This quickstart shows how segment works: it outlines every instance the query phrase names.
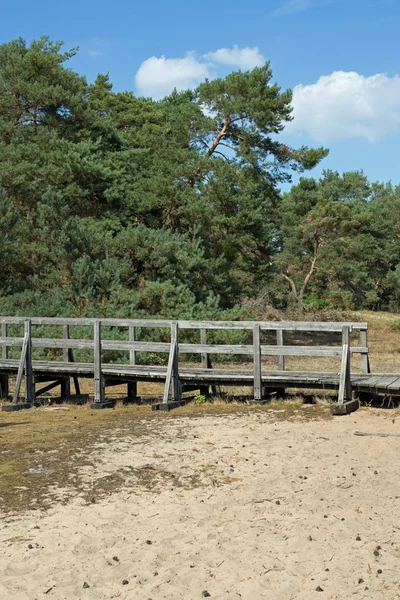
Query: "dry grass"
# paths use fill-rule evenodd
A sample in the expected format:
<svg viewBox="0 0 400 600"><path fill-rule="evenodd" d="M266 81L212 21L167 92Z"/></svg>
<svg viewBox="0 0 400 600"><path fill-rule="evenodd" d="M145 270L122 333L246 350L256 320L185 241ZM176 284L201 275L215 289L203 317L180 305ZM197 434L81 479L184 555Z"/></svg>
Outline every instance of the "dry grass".
<svg viewBox="0 0 400 600"><path fill-rule="evenodd" d="M206 415L233 414L240 416L255 411L267 411L273 420L326 419L330 418L328 407L331 394L293 396L286 401L275 401L263 406L249 406L246 402L251 393L249 387L220 389L221 395L211 403L197 404L193 402L168 414L152 412L150 406L133 406L125 407L118 403L116 410L94 411L88 406L67 406L66 409L34 409L17 413L0 413L0 509L8 511L49 507L54 501L64 501L83 491L89 501L119 489L126 474L118 473L94 481L91 487L84 486L79 474L83 465L89 468L96 462L96 448L101 441L109 443L118 438L131 436L137 439L156 437L160 423L165 425L165 420L178 418L183 416L193 418ZM397 316L393 313L354 313L353 320L366 320L369 325L370 359L373 372L400 373L400 332L392 328ZM339 363L333 364L331 359L293 359L287 362L287 369L324 371L339 368ZM135 477L150 491L162 477L169 478L171 473L154 473L151 469L135 473ZM138 392L141 396L162 394L163 384L139 383ZM107 389L108 395L118 398L126 395L125 385ZM92 381L84 378L80 381L82 393L92 394ZM191 486L200 485L199 481L174 481L174 485ZM265 368L276 368L276 360L270 359L265 361ZM353 369L357 370L355 359ZM393 415L399 416L400 410Z"/></svg>
<svg viewBox="0 0 400 600"><path fill-rule="evenodd" d="M27 509L49 508L55 501L65 502L70 498L83 493L88 502L119 489L127 473L118 473L97 479L88 487L80 475L82 467L90 468L95 464L97 449L101 443L111 444L118 439L151 440L157 437L160 425L165 425L166 421L184 417L191 418L232 414L243 417L250 412L267 412L273 420L330 419L329 409L322 405L302 405L302 400L297 398L284 403L278 401L262 407L221 401L199 405L192 403L169 413L152 412L150 406L136 407L118 406L115 410L94 411L87 407L68 406L52 409L37 409L16 413L1 413L0 432L0 510L11 512ZM133 473L140 484L150 490L163 478L171 478L172 474L146 469ZM181 481L174 479L174 485L194 486L201 484L196 481Z"/></svg>

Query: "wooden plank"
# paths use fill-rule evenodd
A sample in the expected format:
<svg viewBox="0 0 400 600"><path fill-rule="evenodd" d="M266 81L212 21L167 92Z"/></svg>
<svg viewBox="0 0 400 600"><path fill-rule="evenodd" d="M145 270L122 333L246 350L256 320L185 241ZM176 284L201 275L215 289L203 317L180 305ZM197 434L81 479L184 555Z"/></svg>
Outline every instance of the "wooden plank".
<svg viewBox="0 0 400 600"><path fill-rule="evenodd" d="M398 379L393 382L393 383L388 386L388 391L390 392L399 391L400 389L400 376Z"/></svg>
<svg viewBox="0 0 400 600"><path fill-rule="evenodd" d="M383 390L387 389L389 385L393 384L399 378L395 377L388 377L384 376L375 386L376 388L383 389Z"/></svg>
<svg viewBox="0 0 400 600"><path fill-rule="evenodd" d="M102 321L95 321L94 326L94 403L104 403L105 399L104 388L104 384L102 370L102 352L101 329Z"/></svg>
<svg viewBox="0 0 400 600"><path fill-rule="evenodd" d="M341 356L342 350L340 346L274 346L261 345L261 355L280 356L295 356L336 357ZM228 354L253 355L253 346L242 344L231 345L225 344L188 344L184 343L179 345L179 353L184 354ZM170 344L162 342L146 342L111 340L102 340L102 349L109 350L157 352L169 352ZM94 349L95 343L91 340L51 338L32 338L32 344L33 348L86 349ZM10 338L6 339L9 346L22 346L23 338ZM350 352L367 352L367 348L354 347ZM5 340L0 337L0 344Z"/></svg>
<svg viewBox="0 0 400 600"><path fill-rule="evenodd" d="M296 331L332 331L341 332L344 325L352 328L357 331L368 330L368 324L355 322L312 322L282 321L280 322L259 322L261 330L279 330L277 329ZM252 330L257 321L202 321L180 320L177 323L179 328L184 329L243 329ZM171 328L172 320L142 319L102 319L103 326L129 327L128 326L158 328ZM84 325L93 326L96 320L91 318L67 318L29 317L33 325ZM0 323L6 323L23 324L25 317L0 317Z"/></svg>

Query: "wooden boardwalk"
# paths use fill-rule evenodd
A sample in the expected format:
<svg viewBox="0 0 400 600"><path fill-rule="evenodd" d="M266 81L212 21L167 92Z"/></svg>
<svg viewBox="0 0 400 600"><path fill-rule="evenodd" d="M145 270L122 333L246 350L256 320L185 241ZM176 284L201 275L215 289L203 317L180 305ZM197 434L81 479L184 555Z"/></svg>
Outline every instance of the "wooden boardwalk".
<svg viewBox="0 0 400 600"><path fill-rule="evenodd" d="M164 398L155 408L168 409L183 403L181 391L197 389L206 394L209 388L217 385L253 387L251 399L255 402L262 402L273 392L282 392L286 389L338 390L337 412L349 412L357 407L359 397L377 394L385 396L400 396L400 374L370 374L368 347L368 329L366 323L268 322L168 321L149 320L24 318L0 317L1 328L0 389L3 396L8 396L8 378L16 375L16 386L12 403L3 405L3 410L14 410L31 406L41 395L57 386L61 386L61 395L67 399L71 394L71 383L75 382L75 393L80 394L78 379L83 378L94 378L95 390L93 407L107 407L113 403L105 395L106 387L127 384L127 399L133 402L137 401L137 382L147 381L165 383ZM338 357L341 361L340 372L289 371L285 369L285 359L287 357ZM211 355L245 356L253 361L251 368L237 367L212 368ZM239 334L245 343L206 342L210 331L225 334ZM138 364L138 352L142 362L151 354L168 355L168 364L161 366ZM130 359L128 364L104 362L105 351L113 351ZM74 362L73 350L92 351L92 362ZM61 354L53 360L37 360L34 356L35 348ZM277 370L265 370L262 364L262 356L276 356ZM90 328L93 336L70 338L71 328ZM199 366L187 366L179 357L192 357L200 354ZM114 328L128 339L102 339L104 330L109 335ZM351 370L352 357L357 354L361 357L358 374ZM20 395L22 378L25 377L25 398L21 399ZM317 337L323 335L325 345L316 345ZM351 345L351 334L358 336L357 345ZM160 341L149 341L149 332ZM197 333L199 342L192 342Z"/></svg>

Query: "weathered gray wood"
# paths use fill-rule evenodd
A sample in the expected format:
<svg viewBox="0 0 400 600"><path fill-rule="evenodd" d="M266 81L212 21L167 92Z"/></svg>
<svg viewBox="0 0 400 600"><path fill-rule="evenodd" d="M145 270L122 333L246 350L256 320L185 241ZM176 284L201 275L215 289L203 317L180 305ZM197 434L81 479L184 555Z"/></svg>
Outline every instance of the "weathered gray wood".
<svg viewBox="0 0 400 600"><path fill-rule="evenodd" d="M253 356L254 388L254 393L253 393L255 401L261 400L262 396L262 385L261 362L261 355L260 332L260 325L256 324L253 329Z"/></svg>
<svg viewBox="0 0 400 600"><path fill-rule="evenodd" d="M24 323L24 334L28 338L27 342L27 346L25 360L25 385L26 389L25 391L26 401L29 403L33 403L35 396L35 387L33 371L32 366L32 343L31 326L31 322L28 318Z"/></svg>
<svg viewBox="0 0 400 600"><path fill-rule="evenodd" d="M351 327L356 331L367 330L368 324L364 322L363 323L351 322L309 322L283 321L281 322L259 322L261 330L277 330L279 329L291 331L312 331L341 332L343 326ZM180 320L177 323L179 328L184 329L243 329L252 330L254 326L257 322L251 321L202 321ZM173 321L167 320L145 319L102 319L103 326L130 327L128 326L157 328L170 328ZM88 318L53 318L29 317L33 325L84 325L93 326L96 319ZM20 324L24 323L24 317L0 317L0 322Z"/></svg>
<svg viewBox="0 0 400 600"><path fill-rule="evenodd" d="M25 332L24 337L21 354L19 362L17 377L15 387L13 398L13 404L17 404L21 386L23 374L25 368L26 362L26 357L28 345L29 338L29 334Z"/></svg>
<svg viewBox="0 0 400 600"><path fill-rule="evenodd" d="M0 397L6 398L9 393L9 380L7 374L0 374ZM8 323L2 323L1 328L1 334L4 339L8 336ZM8 359L8 348L6 342L2 346L2 359Z"/></svg>
<svg viewBox="0 0 400 600"><path fill-rule="evenodd" d="M102 351L101 328L101 321L95 321L94 326L94 403L104 403L105 400L104 385L102 370Z"/></svg>
<svg viewBox="0 0 400 600"><path fill-rule="evenodd" d="M62 380L56 380L40 389L36 391L36 395L35 393L36 398L45 393L51 390L60 385L62 386ZM61 391L61 396L64 397L62 393Z"/></svg>
<svg viewBox="0 0 400 600"><path fill-rule="evenodd" d="M8 348L6 338L7 340L8 334L8 324L6 323L2 323L1 328L1 335L3 340L2 347L2 358L7 360L8 356Z"/></svg>
<svg viewBox="0 0 400 600"><path fill-rule="evenodd" d="M181 389L179 375L179 359L178 346L179 342L178 338L179 332L179 328L177 323L173 323L171 326L171 344L174 348L174 357L172 371L172 397L173 401L178 402L181 400Z"/></svg>
<svg viewBox="0 0 400 600"><path fill-rule="evenodd" d="M135 342L136 338L136 330L135 326L131 325L129 327L129 341L131 342ZM129 353L130 357L130 364L135 366L136 362L136 351L131 349Z"/></svg>
<svg viewBox="0 0 400 600"><path fill-rule="evenodd" d="M70 377L61 380L61 396L66 397L70 396L71 390L70 381ZM66 347L63 350L63 362L70 362L70 355L72 351L70 348ZM63 334L64 340L69 340L70 338L69 325L63 325Z"/></svg>
<svg viewBox="0 0 400 600"><path fill-rule="evenodd" d="M339 357L342 353L342 346L273 346L261 345L262 355L279 356L298 356ZM253 355L253 349L252 345L238 344L191 344L181 343L178 348L181 354L226 354ZM169 352L170 344L162 342L146 342L111 340L102 340L102 347L106 350L118 350L154 352ZM32 344L33 348L86 349L94 349L94 341L90 340L51 338L32 338ZM9 346L22 346L23 338L12 338L7 338ZM350 353L367 353L369 348L363 347L352 347ZM0 338L0 345L4 339Z"/></svg>
<svg viewBox="0 0 400 600"><path fill-rule="evenodd" d="M201 355L201 365L204 369L208 368L208 366L209 356L207 352L203 352ZM200 341L202 346L206 346L207 344L207 330L203 328L203 329L200 330Z"/></svg>
<svg viewBox="0 0 400 600"><path fill-rule="evenodd" d="M370 367L370 363L368 351L366 353L362 353L361 356L361 372L366 374L371 372ZM359 338L361 347L366 347L368 350L368 331L366 330L360 330L360 336Z"/></svg>
<svg viewBox="0 0 400 600"><path fill-rule="evenodd" d="M387 391L392 392L400 390L400 377L386 388L389 390Z"/></svg>
<svg viewBox="0 0 400 600"><path fill-rule="evenodd" d="M284 371L285 369L285 359L283 354L279 354L278 357L278 370L280 371ZM277 337L277 346L279 347L283 347L283 330L279 329L276 333Z"/></svg>
<svg viewBox="0 0 400 600"><path fill-rule="evenodd" d="M137 399L137 381L132 381L127 383L127 397L130 399ZM136 327L130 324L129 329L129 342L135 342L136 338ZM130 365L136 365L136 351L132 349L129 352L129 359Z"/></svg>
<svg viewBox="0 0 400 600"><path fill-rule="evenodd" d="M342 332L342 344L343 342L342 358L340 376L340 380L338 398L338 404L343 405L345 401L351 400L351 380L350 357L349 344L350 346L350 329L348 326L344 326Z"/></svg>

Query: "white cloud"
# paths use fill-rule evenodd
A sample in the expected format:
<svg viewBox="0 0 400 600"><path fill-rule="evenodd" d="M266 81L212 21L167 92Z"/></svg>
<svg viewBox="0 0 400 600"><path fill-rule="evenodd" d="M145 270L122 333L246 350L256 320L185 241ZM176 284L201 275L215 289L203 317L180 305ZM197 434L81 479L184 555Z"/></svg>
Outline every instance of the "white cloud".
<svg viewBox="0 0 400 600"><path fill-rule="evenodd" d="M95 50L89 50L88 53L89 55L94 57L103 56L103 53Z"/></svg>
<svg viewBox="0 0 400 600"><path fill-rule="evenodd" d="M332 3L338 0L285 0L280 6L270 14L277 16L285 16L290 14L304 11L308 9Z"/></svg>
<svg viewBox="0 0 400 600"><path fill-rule="evenodd" d="M315 141L321 143L337 142L356 137L360 137L372 142L378 141L387 135L400 132L400 76L396 75L392 77L382 74L366 77L355 72L336 71L327 76L321 76L316 83L309 85L299 85L294 88L293 95L293 113L294 121L287 125L285 131L289 133L306 133Z"/></svg>
<svg viewBox="0 0 400 600"><path fill-rule="evenodd" d="M228 66L247 70L264 64L265 60L257 47L252 48L248 47L240 48L236 44L232 49L224 48L199 56L192 52L181 58L151 57L142 62L135 76L135 82L138 94L145 96L150 96L155 99L159 99L170 93L173 89L184 90L195 87L207 78L211 79L216 76L218 67Z"/></svg>
<svg viewBox="0 0 400 600"><path fill-rule="evenodd" d="M194 87L206 78L210 76L209 66L205 63L200 62L194 53L189 53L183 58L174 58L168 59L164 56L158 57L154 56L145 60L140 66L135 77L135 81L139 94L159 99L171 92L175 87L179 90L184 90Z"/></svg>
<svg viewBox="0 0 400 600"><path fill-rule="evenodd" d="M232 49L224 48L219 49L214 52L210 52L204 55L204 59L209 60L211 63L229 66L234 66L246 70L259 66L261 66L266 62L258 47L249 48L251 47L239 48L236 44Z"/></svg>

